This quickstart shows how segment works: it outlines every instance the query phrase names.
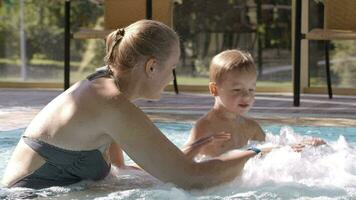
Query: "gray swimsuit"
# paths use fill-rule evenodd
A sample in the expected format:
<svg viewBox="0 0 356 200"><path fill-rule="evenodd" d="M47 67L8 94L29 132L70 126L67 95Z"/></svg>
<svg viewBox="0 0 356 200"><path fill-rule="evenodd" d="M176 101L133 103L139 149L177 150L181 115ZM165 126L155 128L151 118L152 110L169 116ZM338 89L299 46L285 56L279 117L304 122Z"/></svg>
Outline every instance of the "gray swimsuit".
<svg viewBox="0 0 356 200"><path fill-rule="evenodd" d="M51 145L40 140L22 136L24 142L41 156L45 159L46 163L44 164L38 169L31 174L17 182L11 187L24 187L36 189L44 188L54 186L63 186L73 184L85 180L100 180L106 177L110 170L111 165L108 165L102 156L105 146L95 150L81 151L73 151L64 149ZM88 80L92 80L101 77L108 77L110 74L106 68L101 68L94 73L88 76Z"/></svg>

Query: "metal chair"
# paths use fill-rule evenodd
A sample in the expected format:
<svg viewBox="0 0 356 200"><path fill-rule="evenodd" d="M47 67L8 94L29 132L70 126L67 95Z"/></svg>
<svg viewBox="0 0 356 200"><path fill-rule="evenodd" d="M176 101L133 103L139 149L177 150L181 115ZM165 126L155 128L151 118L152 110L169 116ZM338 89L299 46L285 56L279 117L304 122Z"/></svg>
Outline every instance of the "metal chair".
<svg viewBox="0 0 356 200"><path fill-rule="evenodd" d="M332 90L330 72L329 49L331 39L332 40L356 40L356 16L355 12L356 8L356 0L324 0L324 28L316 28L311 30L305 34L301 34L301 30L300 28L301 24L300 20L301 14L301 0L297 0L296 23L296 38L295 36L296 44L295 60L294 95L294 105L299 107L299 94L300 90L299 86L300 82L300 43L302 39L324 41L325 43L325 61L327 81L328 93L330 100L333 95Z"/></svg>

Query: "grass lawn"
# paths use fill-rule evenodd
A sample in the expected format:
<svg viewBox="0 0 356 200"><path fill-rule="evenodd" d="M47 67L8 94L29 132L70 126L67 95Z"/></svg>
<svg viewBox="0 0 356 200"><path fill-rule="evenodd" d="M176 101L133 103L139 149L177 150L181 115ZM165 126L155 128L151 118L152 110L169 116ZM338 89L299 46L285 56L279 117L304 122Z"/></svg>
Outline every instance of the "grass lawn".
<svg viewBox="0 0 356 200"><path fill-rule="evenodd" d="M16 76L8 77L10 76L4 77L0 77L0 82L41 82L46 83L44 82L57 83L62 83L63 81L63 74L61 74L57 76L59 77L53 78L43 78L39 79L29 78L27 80L23 81L20 76L21 75ZM187 85L204 86L208 86L209 80L209 78L205 77L201 77L181 76L177 76L177 79L178 85ZM261 81L257 81L257 87L281 87L285 88L292 87L292 82L283 82ZM88 74L86 73L75 72L71 72L70 77L72 83L76 82L80 80L85 79Z"/></svg>

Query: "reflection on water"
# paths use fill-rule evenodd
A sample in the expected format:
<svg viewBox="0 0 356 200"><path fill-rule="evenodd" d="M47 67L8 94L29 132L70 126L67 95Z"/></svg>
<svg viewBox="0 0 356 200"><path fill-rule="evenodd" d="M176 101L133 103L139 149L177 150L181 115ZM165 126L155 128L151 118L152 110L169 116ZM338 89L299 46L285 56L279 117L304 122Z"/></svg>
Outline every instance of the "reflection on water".
<svg viewBox="0 0 356 200"><path fill-rule="evenodd" d="M267 141L259 146L279 145L284 146L271 152L263 157L257 157L249 160L245 166L242 176L229 183L205 190L185 191L170 184L164 184L144 172L133 170L119 170L113 167L109 176L101 182L83 182L67 187L55 187L39 190L19 188L10 189L0 188L0 199L17 199L21 198L50 199L157 199L288 199L356 199L356 128L296 126L292 127L283 127L276 125L267 125L263 127L267 134ZM0 178L10 155L24 129L18 129L11 131L0 132ZM188 136L192 124L182 123L156 123L165 134L178 146L182 146ZM301 153L293 152L289 146L285 146L299 141L304 138L313 136L321 137L329 143L319 147L308 147ZM126 156L126 162L133 163L131 159Z"/></svg>

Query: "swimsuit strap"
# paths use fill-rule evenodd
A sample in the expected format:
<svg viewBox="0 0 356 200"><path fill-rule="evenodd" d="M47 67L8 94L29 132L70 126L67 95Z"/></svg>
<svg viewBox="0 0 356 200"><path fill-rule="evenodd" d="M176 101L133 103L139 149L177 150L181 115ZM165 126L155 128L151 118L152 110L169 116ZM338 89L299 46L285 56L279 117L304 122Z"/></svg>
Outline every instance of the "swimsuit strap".
<svg viewBox="0 0 356 200"><path fill-rule="evenodd" d="M102 66L104 67L97 68L95 72L87 76L87 78L89 81L99 78L106 77L110 77L112 73L112 71L106 66Z"/></svg>
<svg viewBox="0 0 356 200"><path fill-rule="evenodd" d="M87 78L90 82L91 81L95 79L105 77L109 77L113 79L114 79L115 84L118 89L120 88L119 86L119 82L117 78L114 75L112 70L107 66L102 66L104 67L97 68L95 72L87 76Z"/></svg>

